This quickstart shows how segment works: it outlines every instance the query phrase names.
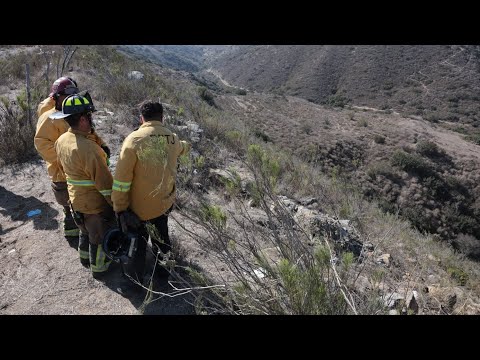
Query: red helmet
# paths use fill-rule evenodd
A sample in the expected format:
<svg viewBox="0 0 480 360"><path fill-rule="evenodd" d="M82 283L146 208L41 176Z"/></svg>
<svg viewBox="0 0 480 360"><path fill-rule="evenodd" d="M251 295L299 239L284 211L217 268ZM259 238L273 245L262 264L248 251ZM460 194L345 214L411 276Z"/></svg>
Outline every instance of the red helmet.
<svg viewBox="0 0 480 360"><path fill-rule="evenodd" d="M61 77L54 82L51 89L51 94L50 92L49 97L54 97L57 95L70 95L78 93L79 91L77 87L77 83L72 79L68 77Z"/></svg>

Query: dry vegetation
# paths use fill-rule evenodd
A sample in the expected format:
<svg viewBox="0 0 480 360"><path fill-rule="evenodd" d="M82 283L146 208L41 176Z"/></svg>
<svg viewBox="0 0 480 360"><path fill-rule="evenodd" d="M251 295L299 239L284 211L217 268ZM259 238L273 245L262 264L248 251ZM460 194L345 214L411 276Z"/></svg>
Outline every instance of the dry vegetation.
<svg viewBox="0 0 480 360"><path fill-rule="evenodd" d="M243 121L254 127L258 138L271 142L313 165L318 166L322 172L337 178L343 177L368 199L376 199L384 210L391 213L397 213L409 220L420 230L436 234L474 259L478 258L479 242L470 241L472 237L478 239L480 227L477 220L479 215L479 198L480 160L476 146L437 125L406 118L397 115L355 110L326 109L294 98L271 95L247 96L243 98L223 98L216 101L226 109L234 111L243 110Z"/></svg>
<svg viewBox="0 0 480 360"><path fill-rule="evenodd" d="M242 46L238 50L218 59L214 64L228 81L251 90L272 92L300 97L319 104L343 106L349 103L386 110L391 109L405 115L417 115L433 122L448 121L473 125L478 135L479 115L478 89L479 71L479 47L475 45L468 46L442 45L426 46L396 45L347 45L333 46L278 45L276 46Z"/></svg>
<svg viewBox="0 0 480 360"><path fill-rule="evenodd" d="M341 281L351 293L355 310L364 313L381 313L385 311L378 303L377 291L384 294L395 290L406 293L410 289L436 289L438 279L442 279L441 287L452 288L465 285L468 280L469 288L476 288L474 278L479 277L475 263L467 260L430 236L425 236L412 229L409 223L401 221L398 216L386 214L373 204L365 201L359 192L342 177L327 178L316 168L279 150L275 145L264 142L256 136L257 131L248 131L231 117L218 115L223 121L209 114L201 122L208 137L216 137L217 150L209 153L209 166L226 167L225 152L217 147L221 142L230 149L239 149L238 154L248 162L247 144L254 142L274 151L279 168L275 173L280 174L275 194L284 194L297 199L304 199L309 196L318 199L318 207L326 213L335 215L341 219L351 219L360 233L362 241L373 244L374 251L369 258L349 272L342 273ZM252 215L247 200L258 203L258 192L239 191L239 178L234 175L225 181L225 197L204 200L191 208L188 216L183 213L178 223L187 225L186 233L204 250L208 249L216 268L215 275L222 274L221 269L234 266L234 278L225 275L215 279L221 283L225 282L235 284L228 292L217 290L217 296L212 299L203 294L212 310L240 313L353 313L353 309L338 292L341 287L331 286L335 279L326 277L320 259L304 263L292 253L282 253L280 258L287 259L272 270L262 257L263 251L278 247L277 235L286 244L291 236L299 241L300 253L315 255L315 248L302 247L301 236L293 231L291 212L271 215L268 221L260 221ZM311 298L306 298L299 308L296 296L311 280L308 275L313 273L325 280L325 286L340 297L333 300L320 291L316 303L317 307L309 307ZM395 261L390 268L379 267L375 261L381 253L389 253ZM423 311L430 313L448 313L454 311L442 307L437 303L430 303ZM263 194L271 199L260 208L268 214L272 204L278 202L269 188ZM207 286L213 284L195 273L196 285ZM258 269L263 267L268 274L266 284L258 278ZM320 254L331 239L325 236L316 249ZM285 265L291 263L301 264L285 273ZM291 270L299 277L292 283L288 283ZM334 311L323 302L339 304ZM262 174L262 170L250 168L251 174ZM363 298L357 292L363 279ZM423 304L427 304L427 294L421 294ZM469 304L469 313L475 312L475 306ZM208 184L208 179L200 179L201 184ZM208 148L199 148L201 154ZM259 189L257 177L255 189ZM278 234L271 231L278 228ZM264 290L258 295L259 288Z"/></svg>
<svg viewBox="0 0 480 360"><path fill-rule="evenodd" d="M438 233L474 259L478 254L478 224L471 219L478 218L478 188L472 184L479 177L477 162L467 166L467 160L437 144L433 139L444 140L441 128L430 125L422 131L399 123L414 121L391 114L374 114L362 111L329 109L296 98L262 94L223 95L212 89L200 87L177 73L132 61L106 46L79 47L71 63L71 72L83 89L89 89L98 109L112 109L116 117L102 116L103 125L116 139L111 148L117 152L122 139L117 124L133 128L132 118L136 116L135 105L146 98L159 98L166 106L167 123L185 139L193 123L201 126L203 132L190 158L183 158L179 174L179 190L178 209L171 216L179 230L175 237L175 246L182 257L161 259L161 265L168 267L177 281L176 287L188 287L195 297L198 313L273 314L372 314L387 313L389 308L408 313L479 313L479 265L456 252L436 236L421 233L410 226ZM312 229L305 221L306 213L314 218L329 214L331 226ZM348 220L352 243L344 242L338 220ZM141 71L146 76L139 80L129 79L128 73L133 70ZM415 290L418 308L403 301ZM401 294L403 300L386 307L394 293ZM217 176L219 169L227 172Z"/></svg>

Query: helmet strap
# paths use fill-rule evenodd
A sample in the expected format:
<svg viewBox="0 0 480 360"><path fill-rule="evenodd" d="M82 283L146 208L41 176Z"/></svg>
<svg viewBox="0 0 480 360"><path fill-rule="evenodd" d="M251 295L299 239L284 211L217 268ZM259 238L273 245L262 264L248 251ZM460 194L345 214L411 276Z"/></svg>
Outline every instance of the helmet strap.
<svg viewBox="0 0 480 360"><path fill-rule="evenodd" d="M93 133L95 128L95 124L93 122L92 115L87 115L87 119L89 120L89 125L90 123L91 131L89 132Z"/></svg>
<svg viewBox="0 0 480 360"><path fill-rule="evenodd" d="M57 93L56 92L53 96L53 97L55 101L55 106L56 110L61 111L62 111L62 106L61 102L59 105L59 100L58 102L60 95Z"/></svg>

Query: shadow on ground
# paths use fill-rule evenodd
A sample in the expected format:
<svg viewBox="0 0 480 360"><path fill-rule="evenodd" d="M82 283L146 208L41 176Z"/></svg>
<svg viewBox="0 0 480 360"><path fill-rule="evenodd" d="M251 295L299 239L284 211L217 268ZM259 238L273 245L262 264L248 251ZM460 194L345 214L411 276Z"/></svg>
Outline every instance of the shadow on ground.
<svg viewBox="0 0 480 360"><path fill-rule="evenodd" d="M26 197L16 194L0 186L0 214L6 217L10 217L13 222L21 221L22 223L18 225L13 225L9 227L4 227L0 224L0 235L5 234L23 225L28 221L33 220L35 230L52 230L57 229L59 225L57 220L55 218L59 212L47 203L43 202L32 196ZM34 210L40 210L39 214L30 217L26 214Z"/></svg>
<svg viewBox="0 0 480 360"><path fill-rule="evenodd" d="M173 294L177 293L169 283L167 277L155 277L152 279L151 290L156 293L150 293L145 290L141 291L134 291L135 286L132 281L124 275L121 265L112 262L108 275L101 280L103 284L115 292L120 294L131 302L134 307L138 310L139 314L148 315L195 315L195 310L193 304L194 300L192 294L187 294L171 297ZM154 260L153 256L147 255L147 260L147 264L153 264ZM147 251L147 254L151 252Z"/></svg>

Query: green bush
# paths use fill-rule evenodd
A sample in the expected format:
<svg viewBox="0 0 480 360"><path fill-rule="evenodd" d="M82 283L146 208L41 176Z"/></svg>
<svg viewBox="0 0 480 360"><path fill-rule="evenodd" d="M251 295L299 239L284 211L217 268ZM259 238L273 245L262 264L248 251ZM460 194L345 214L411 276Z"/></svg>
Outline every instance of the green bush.
<svg viewBox="0 0 480 360"><path fill-rule="evenodd" d="M341 95L332 95L328 97L324 102L325 105L333 107L337 107L344 108L350 101L349 99Z"/></svg>
<svg viewBox="0 0 480 360"><path fill-rule="evenodd" d="M205 157L201 155L197 157L196 157L194 161L194 166L198 169L203 169L205 166Z"/></svg>
<svg viewBox="0 0 480 360"><path fill-rule="evenodd" d="M447 200L451 198L450 191L450 187L447 182L437 176L430 176L423 179L423 183L427 188L432 198L439 200Z"/></svg>
<svg viewBox="0 0 480 360"><path fill-rule="evenodd" d="M391 164L398 167L407 172L416 174L421 177L424 177L429 175L433 172L428 163L419 156L415 154L410 154L400 150L396 150L391 159Z"/></svg>
<svg viewBox="0 0 480 360"><path fill-rule="evenodd" d="M248 147L247 158L249 164L254 172L260 175L265 184L269 189L273 189L277 182L278 178L280 174L280 165L278 160L261 148L261 146L252 144Z"/></svg>
<svg viewBox="0 0 480 360"><path fill-rule="evenodd" d="M423 141L419 141L416 145L416 151L420 154L430 157L434 157L440 155L441 151L436 144L430 141L426 140L421 140Z"/></svg>
<svg viewBox="0 0 480 360"><path fill-rule="evenodd" d="M221 180L224 184L227 191L229 195L234 196L238 196L242 188L242 184L240 175L232 168L231 168L227 171L230 173L230 177L221 179Z"/></svg>
<svg viewBox="0 0 480 360"><path fill-rule="evenodd" d="M453 266L451 266L447 268L447 272L459 285L464 286L465 286L467 282L469 277L467 273L461 269Z"/></svg>
<svg viewBox="0 0 480 360"><path fill-rule="evenodd" d="M434 233L436 230L425 216L425 209L421 206L416 205L410 207L401 209L401 214L410 221L413 226L419 230L425 230Z"/></svg>
<svg viewBox="0 0 480 360"><path fill-rule="evenodd" d="M234 150L239 151L243 148L244 148L245 141L245 137L243 133L237 130L230 130L225 133L225 135L226 141L228 145L234 149Z"/></svg>
<svg viewBox="0 0 480 360"><path fill-rule="evenodd" d="M464 127L461 126L457 126L455 127L451 130L465 135L469 133L468 132Z"/></svg>
<svg viewBox="0 0 480 360"><path fill-rule="evenodd" d="M213 205L203 205L202 209L203 221L210 223L216 227L219 228L225 228L227 219L227 217L220 207Z"/></svg>
<svg viewBox="0 0 480 360"><path fill-rule="evenodd" d="M370 178L375 179L377 175L382 175L386 177L391 177L394 173L394 171L390 164L386 162L382 161L380 161L369 166L366 171L367 174Z"/></svg>
<svg viewBox="0 0 480 360"><path fill-rule="evenodd" d="M302 269L286 259L281 260L278 267L278 276L281 282L284 292L281 296L289 305L289 310L293 314L336 314L344 312L347 313L346 309L347 305L340 292L331 292L328 288L329 284L322 280L322 276L328 272L329 268L330 254L327 248L323 247L319 247L315 253L314 261L310 269ZM350 262L348 254L342 257L343 264L348 267Z"/></svg>

